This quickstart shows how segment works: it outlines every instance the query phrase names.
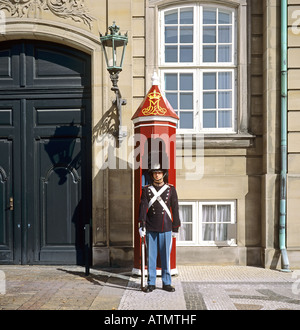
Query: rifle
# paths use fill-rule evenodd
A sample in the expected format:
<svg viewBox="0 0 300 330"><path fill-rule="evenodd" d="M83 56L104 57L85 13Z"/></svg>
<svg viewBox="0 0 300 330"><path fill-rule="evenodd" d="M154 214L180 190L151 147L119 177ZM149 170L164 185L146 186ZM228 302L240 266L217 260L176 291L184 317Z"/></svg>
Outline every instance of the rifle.
<svg viewBox="0 0 300 330"><path fill-rule="evenodd" d="M144 289L146 285L145 274L145 236L142 237L141 250L141 290L143 290ZM144 232L145 227L145 223L146 222L142 221L142 228Z"/></svg>

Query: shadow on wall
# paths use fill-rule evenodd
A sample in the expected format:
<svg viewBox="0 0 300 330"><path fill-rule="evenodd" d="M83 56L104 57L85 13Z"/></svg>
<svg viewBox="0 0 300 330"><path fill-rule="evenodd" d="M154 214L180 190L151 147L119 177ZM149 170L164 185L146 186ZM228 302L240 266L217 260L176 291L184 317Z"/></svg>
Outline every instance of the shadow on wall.
<svg viewBox="0 0 300 330"><path fill-rule="evenodd" d="M92 133L92 142L94 143L100 140L101 140L101 136L109 134L113 136L115 136L119 126L119 118L117 110L117 108L114 103L113 103L108 111L106 111L101 119L94 127Z"/></svg>
<svg viewBox="0 0 300 330"><path fill-rule="evenodd" d="M132 170L127 158L123 159L118 157L118 153L122 153L122 147L126 142L125 140L121 145L116 137L120 123L117 109L114 102L94 127L92 133L92 144L97 145L98 153L95 159L97 171L94 175L93 182L93 198L94 202L93 213L93 245L94 251L93 260L93 264L100 267L117 267L132 266L133 262L133 235L132 230L133 226L132 203L133 196L132 185Z"/></svg>

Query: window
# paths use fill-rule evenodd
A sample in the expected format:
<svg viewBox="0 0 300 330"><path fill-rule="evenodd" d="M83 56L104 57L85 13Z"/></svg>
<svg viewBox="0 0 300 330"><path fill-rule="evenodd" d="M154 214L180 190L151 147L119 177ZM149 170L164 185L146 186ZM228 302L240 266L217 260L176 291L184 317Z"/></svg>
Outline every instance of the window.
<svg viewBox="0 0 300 330"><path fill-rule="evenodd" d="M231 129L234 125L234 92L233 88L234 82L234 70L230 71L210 71L212 70L203 72L202 77L202 115L203 122L202 128L207 130L212 129Z"/></svg>
<svg viewBox="0 0 300 330"><path fill-rule="evenodd" d="M202 28L202 51L203 63L232 63L234 54L233 49L233 30L233 12L218 8L207 8L203 7Z"/></svg>
<svg viewBox="0 0 300 330"><path fill-rule="evenodd" d="M180 217L182 222L179 232L178 245L183 246L190 245L216 246L236 245L236 222L235 218L236 210L236 205L234 201L210 202L205 202L195 201L193 202L180 202L179 207Z"/></svg>
<svg viewBox="0 0 300 330"><path fill-rule="evenodd" d="M188 7L184 8L185 7L167 11L166 10L164 17L164 40L165 56L164 58L166 63L184 63L193 62L193 56L194 28L194 15L193 8Z"/></svg>
<svg viewBox="0 0 300 330"><path fill-rule="evenodd" d="M168 100L179 117L179 129L193 129L194 127L194 80L194 76L193 72L178 72L170 73L165 73L165 90L166 96Z"/></svg>
<svg viewBox="0 0 300 330"><path fill-rule="evenodd" d="M237 48L235 35L236 31L236 13L234 9L199 4L192 6L184 6L176 8L167 9L160 12L160 18L161 22L159 67L162 81L161 85L170 103L180 118L178 126L179 132L230 133L236 133L237 107L237 96L236 85L237 69L236 58Z"/></svg>

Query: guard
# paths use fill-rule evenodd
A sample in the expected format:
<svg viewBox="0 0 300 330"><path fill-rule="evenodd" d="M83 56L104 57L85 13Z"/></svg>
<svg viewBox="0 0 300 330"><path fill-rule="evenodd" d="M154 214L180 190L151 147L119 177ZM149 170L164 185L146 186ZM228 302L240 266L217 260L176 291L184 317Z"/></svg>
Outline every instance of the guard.
<svg viewBox="0 0 300 330"><path fill-rule="evenodd" d="M156 163L149 171L149 175L152 182L151 184L143 187L142 192L139 213L139 233L142 238L146 234L146 241L148 260L148 286L143 289L144 292L152 292L156 287L156 266L158 250L160 254L163 288L163 290L174 293L175 289L171 284L170 254L172 247L172 233L176 235L181 224L179 216L178 196L174 186L165 182L168 174L168 170L162 168L161 163ZM146 228L143 230L141 223L146 222Z"/></svg>

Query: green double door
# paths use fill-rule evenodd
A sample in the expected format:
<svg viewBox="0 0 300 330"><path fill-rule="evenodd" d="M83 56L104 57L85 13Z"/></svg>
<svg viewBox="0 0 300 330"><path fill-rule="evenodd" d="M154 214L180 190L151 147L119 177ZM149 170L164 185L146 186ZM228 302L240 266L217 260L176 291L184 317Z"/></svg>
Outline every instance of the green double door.
<svg viewBox="0 0 300 330"><path fill-rule="evenodd" d="M83 264L84 225L90 221L91 213L91 114L90 91L90 58L86 54L64 46L50 43L19 40L14 42L0 43L0 263L21 264Z"/></svg>

